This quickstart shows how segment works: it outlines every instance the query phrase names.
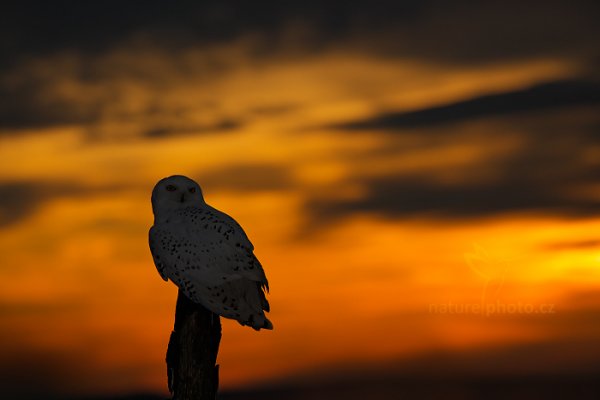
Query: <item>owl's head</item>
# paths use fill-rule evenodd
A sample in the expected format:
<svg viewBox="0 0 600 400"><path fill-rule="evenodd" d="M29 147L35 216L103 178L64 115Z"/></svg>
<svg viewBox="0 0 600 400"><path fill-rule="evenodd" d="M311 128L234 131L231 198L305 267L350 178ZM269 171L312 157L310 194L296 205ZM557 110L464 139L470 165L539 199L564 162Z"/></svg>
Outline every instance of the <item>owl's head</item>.
<svg viewBox="0 0 600 400"><path fill-rule="evenodd" d="M187 207L195 205L205 204L200 186L193 180L185 176L175 175L160 180L155 186L152 192L152 206L155 217L159 213Z"/></svg>

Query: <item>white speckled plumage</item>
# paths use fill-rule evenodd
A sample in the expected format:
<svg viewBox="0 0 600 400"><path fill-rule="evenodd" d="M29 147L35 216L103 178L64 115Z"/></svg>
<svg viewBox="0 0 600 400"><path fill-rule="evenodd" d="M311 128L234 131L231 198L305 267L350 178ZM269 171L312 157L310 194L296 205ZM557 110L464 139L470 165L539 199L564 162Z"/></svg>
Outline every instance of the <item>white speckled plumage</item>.
<svg viewBox="0 0 600 400"><path fill-rule="evenodd" d="M202 305L213 312L228 318L235 319L243 325L248 325L257 330L263 328L272 330L272 325L263 312L269 311L269 305L264 292L268 290L268 283L263 268L253 252L254 248L244 231L234 219L207 204L204 200L200 187L196 182L184 176L177 175L159 180L152 193L152 203L155 220L149 234L150 250L159 273L165 281L171 279L189 299Z"/></svg>

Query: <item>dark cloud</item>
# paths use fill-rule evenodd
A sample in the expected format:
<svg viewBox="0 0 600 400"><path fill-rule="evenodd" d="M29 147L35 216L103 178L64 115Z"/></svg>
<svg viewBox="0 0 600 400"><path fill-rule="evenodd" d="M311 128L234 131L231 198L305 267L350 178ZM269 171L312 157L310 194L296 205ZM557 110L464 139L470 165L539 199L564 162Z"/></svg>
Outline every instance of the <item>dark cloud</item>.
<svg viewBox="0 0 600 400"><path fill-rule="evenodd" d="M546 1L543 6L523 1L492 2L396 1L387 0L379 2L359 1L249 2L240 0L226 3L217 0L168 2L158 0L122 2L78 2L62 0L50 3L42 1L8 2L0 14L0 71L5 80L0 80L0 97L11 100L0 104L0 127L6 131L22 128L94 123L106 117L107 105L118 104L118 90L95 90L87 85L105 87L117 76L160 87L170 82L165 76L184 76L190 73L179 59L186 50L212 48L250 38L241 63L267 59L273 55L339 51L364 53L375 57L416 59L428 62L459 64L489 63L546 58L575 61L596 75L600 54L597 43L600 38L600 29L596 16L600 14L600 3L593 1ZM155 49L166 60L173 60L174 68L167 73L143 63L110 64L108 68L97 67L98 61L115 49ZM72 57L80 62L68 78L79 86L77 98L70 98L69 90L56 90L52 83L63 71L51 62L44 64L44 80L40 80L26 66L44 61L55 61L60 56ZM210 59L198 75L212 77L227 70L228 65ZM173 130L170 126L147 131L150 136L159 136ZM403 118L427 118L426 114L407 116ZM19 83L11 82L14 75L19 77ZM280 111L275 105L268 112Z"/></svg>
<svg viewBox="0 0 600 400"><path fill-rule="evenodd" d="M487 95L454 103L408 112L393 112L380 115L364 120L346 123L335 126L334 128L346 130L379 130L392 131L411 128L419 128L465 121L486 117L492 117L541 111L551 111L555 109L575 106L600 104L600 84L592 82L569 80L544 83L527 88L509 92Z"/></svg>
<svg viewBox="0 0 600 400"><path fill-rule="evenodd" d="M575 217L577 216L600 215L600 200L571 199L564 194L564 183L555 184L505 176L503 180L486 182L478 181L454 184L444 184L426 181L422 178L412 177L393 176L373 179L365 182L367 193L363 198L352 200L312 200L307 205L307 209L313 213L316 220L322 221L341 217L357 213L369 213L394 218L421 216L436 218L475 218L510 212L541 212Z"/></svg>
<svg viewBox="0 0 600 400"><path fill-rule="evenodd" d="M401 158L429 147L443 149L452 143L478 146L483 151L494 148L494 143L506 134L518 140L519 144L512 153L487 158L479 162L475 160L468 169L463 165L441 169L392 169L369 175L358 174L340 185L361 187L365 193L360 197L350 199L314 195L306 202L306 211L311 217L309 222L322 223L356 214L365 213L393 219L417 217L459 219L488 217L506 213L530 212L569 217L600 216L600 198L589 195L598 183L599 163L589 156L600 147L600 137L597 129L599 116L590 105L579 99L595 99L596 92L592 91L590 97L576 97L566 104L550 96L531 108L536 110L543 109L540 104L552 104L552 112L528 114L524 115L509 104L504 108L516 113L499 112L499 118L481 121L474 136L464 135L462 125L441 123L442 117L438 118L439 125L433 130L420 115L436 115L437 109L418 112L419 118L398 118L392 126L421 124L417 133L408 130L405 135L412 135L418 145L407 145L400 134L386 136L386 146L375 151L360 162L368 163L370 158L385 157ZM465 101L458 107L440 108L462 110L451 118L455 121L470 121L467 115L477 114L473 109L474 101ZM489 172L484 180L479 173L481 169ZM458 178L449 180L442 177L449 173ZM493 113L493 108L485 106L485 113ZM586 106L572 108L573 103ZM522 91L516 98L530 92Z"/></svg>
<svg viewBox="0 0 600 400"><path fill-rule="evenodd" d="M213 133L226 132L235 130L243 126L242 121L231 119L223 119L212 124L181 127L168 127L164 126L150 129L144 132L142 136L149 138L159 138L192 134Z"/></svg>
<svg viewBox="0 0 600 400"><path fill-rule="evenodd" d="M229 400L245 399L249 400L260 399L367 399L388 400L400 398L421 399L457 398L461 399L512 398L530 398L534 392L536 397L550 399L561 399L576 394L582 398L592 398L600 392L600 385L595 377L600 370L600 365L593 358L598 356L597 350L590 354L590 350L599 344L597 338L562 338L530 344L521 344L493 347L479 347L473 350L459 351L435 351L395 362L387 362L382 365L338 365L327 368L319 368L301 377L291 377L284 383L277 383L252 390L222 393L222 398Z"/></svg>
<svg viewBox="0 0 600 400"><path fill-rule="evenodd" d="M124 188L117 186L91 187L86 187L78 184L61 182L31 181L12 181L10 182L0 182L0 228L16 223L33 213L41 206L48 201L52 199L64 197L77 197L121 190Z"/></svg>
<svg viewBox="0 0 600 400"><path fill-rule="evenodd" d="M379 35L380 45L370 42L379 52L392 57L401 56L453 64L473 64L546 57L571 58L589 62L599 55L599 51L593 44L600 36L600 28L593 22L600 11L599 3L591 1L568 2L559 0L545 2L542 8L536 2L509 1L500 2L481 2L475 3L467 1L452 2L434 1L424 3L417 16L406 22L397 24L395 28L383 29L384 35Z"/></svg>
<svg viewBox="0 0 600 400"><path fill-rule="evenodd" d="M164 400L165 396L147 394L129 395L94 395L90 394L89 386L99 387L98 380L104 378L99 376L98 371L93 364L89 362L89 354L76 353L71 349L50 350L39 348L26 348L20 345L8 346L3 349L3 356L0 362L0 392L3 400L148 400ZM101 390L98 393L110 393L110 389ZM46 329L53 328L46 326L39 329Z"/></svg>
<svg viewBox="0 0 600 400"><path fill-rule="evenodd" d="M55 351L46 351L38 349L14 348L10 349L4 348L3 355L0 365L0 373L2 377L0 381L0 390L4 399L34 400L41 399L59 399L66 388L70 379L76 379L78 374L77 365L81 366L81 358Z"/></svg>
<svg viewBox="0 0 600 400"><path fill-rule="evenodd" d="M420 2L413 1L397 2L385 1L378 7L365 7L366 2L336 2L326 3L310 0L301 3L295 2L263 1L259 2L233 1L224 3L216 0L202 1L183 1L176 3L167 3L157 0L126 2L113 1L85 4L71 1L57 1L50 5L44 1L24 2L13 2L4 8L0 26L2 54L14 57L35 54L46 54L66 49L81 52L100 52L136 36L147 38L155 44L177 50L188 46L227 42L248 34L260 34L265 43L255 51L260 54L277 44L278 39L289 24L307 22L315 33L314 45L348 34L358 19L389 25L393 22L410 18Z"/></svg>
<svg viewBox="0 0 600 400"><path fill-rule="evenodd" d="M400 398L411 399L456 399L469 400L492 399L520 399L531 398L532 394L544 399L562 399L572 397L591 399L597 397L600 390L600 386L592 376L571 377L543 376L522 377L464 378L453 377L449 378L438 377L426 378L400 375L366 382L361 376L356 376L353 382L338 382L320 385L292 386L282 388L228 392L220 393L219 400L302 400L306 399L331 400L395 400Z"/></svg>
<svg viewBox="0 0 600 400"><path fill-rule="evenodd" d="M24 182L8 182L0 184L0 227L16 222L29 214L47 199L48 193L44 190L40 190L40 186L34 183ZM45 195L39 192L46 192Z"/></svg>
<svg viewBox="0 0 600 400"><path fill-rule="evenodd" d="M39 87L32 82L13 88L0 87L0 92L4 99L11 99L0 104L0 134L9 134L13 129L36 128L41 128L68 125L87 125L99 120L104 105L100 102L95 102L82 98L77 100L64 98L56 94L44 95L44 87L45 83L39 82Z"/></svg>
<svg viewBox="0 0 600 400"><path fill-rule="evenodd" d="M455 1L450 4L441 0L405 1L323 1L283 2L272 0L258 2L232 1L224 3L216 0L167 3L158 0L122 2L110 1L87 3L62 0L49 3L44 1L14 2L4 5L0 25L0 58L8 62L32 55L40 55L67 50L79 52L100 52L135 37L141 37L157 45L177 51L184 47L227 42L250 34L261 36L261 43L255 50L256 56L289 47L285 32L298 27L302 33L294 38L294 45L313 51L341 44L364 51L376 51L389 56L405 56L451 61L470 62L520 57L579 53L594 50L600 29L596 23L599 7L597 2L588 0L572 1L545 1L543 7L536 3L519 1L483 2Z"/></svg>
<svg viewBox="0 0 600 400"><path fill-rule="evenodd" d="M261 163L253 164L239 164L213 170L203 171L197 174L199 183L206 193L215 190L223 190L237 192L255 192L260 191L283 190L293 187L295 182L291 169L284 165Z"/></svg>

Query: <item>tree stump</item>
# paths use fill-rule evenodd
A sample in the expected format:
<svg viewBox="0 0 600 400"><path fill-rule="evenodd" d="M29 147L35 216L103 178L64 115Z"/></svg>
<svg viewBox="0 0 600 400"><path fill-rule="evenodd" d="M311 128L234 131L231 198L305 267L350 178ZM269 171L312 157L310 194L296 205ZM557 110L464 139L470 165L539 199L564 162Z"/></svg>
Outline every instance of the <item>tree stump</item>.
<svg viewBox="0 0 600 400"><path fill-rule="evenodd" d="M178 294L175 317L174 329L171 334L166 357L169 392L173 395L173 400L216 400L218 384L218 366L216 362L221 335L220 317L202 306L191 301L180 290Z"/></svg>

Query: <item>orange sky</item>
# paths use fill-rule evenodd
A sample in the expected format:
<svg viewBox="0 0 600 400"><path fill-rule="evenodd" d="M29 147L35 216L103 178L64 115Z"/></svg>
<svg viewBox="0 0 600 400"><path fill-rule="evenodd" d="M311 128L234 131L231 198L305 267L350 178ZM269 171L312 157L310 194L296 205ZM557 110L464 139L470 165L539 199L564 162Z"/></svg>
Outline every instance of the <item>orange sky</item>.
<svg viewBox="0 0 600 400"><path fill-rule="evenodd" d="M343 124L374 118L389 112L406 112L466 101L488 94L518 91L544 82L568 80L585 73L587 64L573 56L542 55L477 64L443 64L416 57L384 58L341 47L301 56L293 52L253 59L253 36L223 44L188 48L174 55L144 41L123 42L99 54L83 55L69 49L29 60L4 75L3 84L14 85L25 80L38 81L37 104L69 104L72 120L45 125L3 128L0 137L0 182L5 200L0 216L0 370L18 374L29 366L53 378L39 384L62 394L166 392L164 354L173 322L176 288L158 277L147 246L147 232L152 223L150 192L158 178L181 173L198 180L208 203L232 215L245 228L270 279L273 332L256 332L225 320L219 356L221 387L227 389L292 377L317 368L412 360L441 350L457 355L476 350L598 339L600 325L591 321L600 311L600 212L577 212L578 204L598 204L599 188L583 178L561 192L568 209L511 204L511 192L502 193L508 205L489 210L476 203L472 212L460 205L448 210L414 204L414 213L399 206L414 201L393 190L379 202L362 203L391 182L422 182L446 189L500 181L512 156L532 151L531 164L547 162L532 149L537 130L568 129L553 145L579 151L556 171L558 179L598 167L599 144L571 136L598 122L596 104L462 120L440 125L403 127L399 135L368 126L346 129ZM548 359L581 369L600 357L597 350L569 354L549 352ZM553 370L542 360L522 368ZM76 122L91 109L96 110L92 122ZM96 79L80 79L91 68ZM565 163L564 154L557 152L557 163Z"/></svg>

